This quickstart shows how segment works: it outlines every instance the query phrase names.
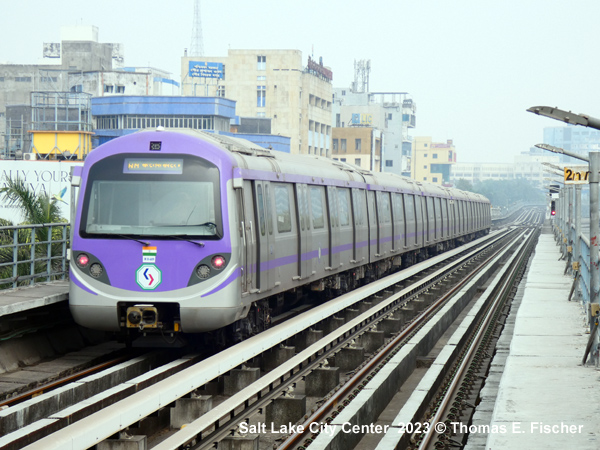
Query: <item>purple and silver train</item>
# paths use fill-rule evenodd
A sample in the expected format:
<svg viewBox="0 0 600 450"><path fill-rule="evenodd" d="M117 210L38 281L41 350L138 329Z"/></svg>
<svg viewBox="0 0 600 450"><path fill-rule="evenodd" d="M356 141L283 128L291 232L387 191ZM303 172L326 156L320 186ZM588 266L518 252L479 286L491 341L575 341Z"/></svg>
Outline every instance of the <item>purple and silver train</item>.
<svg viewBox="0 0 600 450"><path fill-rule="evenodd" d="M123 333L131 338L139 335L193 333L227 329L244 336L268 327L271 313L279 311L308 291L344 291L489 232L491 222L489 201L484 196L416 181L386 173L374 173L325 157L292 155L263 149L245 140L194 131L167 131L159 129L139 132L110 141L90 153L83 167L73 174L73 193L78 197L73 215L70 308L77 323L89 328Z"/></svg>

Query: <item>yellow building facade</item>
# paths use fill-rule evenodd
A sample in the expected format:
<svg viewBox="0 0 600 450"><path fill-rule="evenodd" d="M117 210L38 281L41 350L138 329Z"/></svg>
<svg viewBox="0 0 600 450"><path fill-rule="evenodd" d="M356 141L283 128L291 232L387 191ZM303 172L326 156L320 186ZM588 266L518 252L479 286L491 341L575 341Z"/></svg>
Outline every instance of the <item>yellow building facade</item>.
<svg viewBox="0 0 600 450"><path fill-rule="evenodd" d="M438 143L432 142L432 137L415 137L413 141L412 154L412 178L418 181L426 181L442 185L450 182L450 168L456 161L456 151L452 140L449 140L445 143Z"/></svg>

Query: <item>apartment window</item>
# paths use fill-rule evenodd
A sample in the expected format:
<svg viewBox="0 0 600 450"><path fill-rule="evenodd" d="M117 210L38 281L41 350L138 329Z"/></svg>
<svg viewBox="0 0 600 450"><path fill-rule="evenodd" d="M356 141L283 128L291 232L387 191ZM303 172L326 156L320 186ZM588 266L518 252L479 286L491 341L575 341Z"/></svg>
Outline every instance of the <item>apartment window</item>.
<svg viewBox="0 0 600 450"><path fill-rule="evenodd" d="M116 93L125 93L125 86L118 85L117 87L116 85Z"/></svg>
<svg viewBox="0 0 600 450"><path fill-rule="evenodd" d="M438 180L438 178L437 177L433 177L432 180L433 182L437 182Z"/></svg>
<svg viewBox="0 0 600 450"><path fill-rule="evenodd" d="M256 118L257 117L266 117L265 112L257 112Z"/></svg>
<svg viewBox="0 0 600 450"><path fill-rule="evenodd" d="M438 154L434 153L432 156L433 159L437 159L438 158Z"/></svg>
<svg viewBox="0 0 600 450"><path fill-rule="evenodd" d="M346 158L341 158L340 161L342 162L346 162Z"/></svg>
<svg viewBox="0 0 600 450"><path fill-rule="evenodd" d="M339 150L338 149L339 142L338 139L333 139L333 150L335 151Z"/></svg>
<svg viewBox="0 0 600 450"><path fill-rule="evenodd" d="M361 150L361 139L359 138L360 139L355 139L355 150L360 152Z"/></svg>
<svg viewBox="0 0 600 450"><path fill-rule="evenodd" d="M360 167L361 163L361 158L355 158L355 165Z"/></svg>
<svg viewBox="0 0 600 450"><path fill-rule="evenodd" d="M266 76L262 75L264 76L257 76L257 81L264 81L266 80Z"/></svg>
<svg viewBox="0 0 600 450"><path fill-rule="evenodd" d="M266 56L262 55L258 55L260 56L257 56L257 70L266 70Z"/></svg>
<svg viewBox="0 0 600 450"><path fill-rule="evenodd" d="M393 167L393 160L386 160L385 165L386 163L386 167Z"/></svg>
<svg viewBox="0 0 600 450"><path fill-rule="evenodd" d="M266 99L266 86L258 86L257 89L257 107L265 107Z"/></svg>
<svg viewBox="0 0 600 450"><path fill-rule="evenodd" d="M15 81L18 82L31 82L32 78L30 77L15 77Z"/></svg>
<svg viewBox="0 0 600 450"><path fill-rule="evenodd" d="M346 139L341 139L341 150L344 152L346 152L347 148L347 143Z"/></svg>
<svg viewBox="0 0 600 450"><path fill-rule="evenodd" d="M389 113L388 116L388 120L392 120L392 113Z"/></svg>
<svg viewBox="0 0 600 450"><path fill-rule="evenodd" d="M429 155L426 153L425 152L424 157L427 157Z"/></svg>
<svg viewBox="0 0 600 450"><path fill-rule="evenodd" d="M220 84L217 88L217 96L220 97L225 97L225 86L221 85Z"/></svg>
<svg viewBox="0 0 600 450"><path fill-rule="evenodd" d="M114 89L114 86L110 85L104 85L104 93L113 93Z"/></svg>

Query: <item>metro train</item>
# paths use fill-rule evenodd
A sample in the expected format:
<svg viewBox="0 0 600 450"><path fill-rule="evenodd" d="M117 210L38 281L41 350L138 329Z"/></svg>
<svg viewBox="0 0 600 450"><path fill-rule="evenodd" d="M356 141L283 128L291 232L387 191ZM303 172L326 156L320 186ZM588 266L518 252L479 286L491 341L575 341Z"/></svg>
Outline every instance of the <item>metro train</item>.
<svg viewBox="0 0 600 450"><path fill-rule="evenodd" d="M270 317L309 292L343 292L489 232L491 222L489 201L480 195L413 180L388 173L374 173L346 163L314 155L294 155L264 149L245 140L192 130L167 130L159 128L139 132L109 141L89 154L83 166L76 168L72 178L72 225L69 304L75 321L86 328L116 332L130 340L142 335L168 338L206 332L221 332L243 338L269 326Z"/></svg>

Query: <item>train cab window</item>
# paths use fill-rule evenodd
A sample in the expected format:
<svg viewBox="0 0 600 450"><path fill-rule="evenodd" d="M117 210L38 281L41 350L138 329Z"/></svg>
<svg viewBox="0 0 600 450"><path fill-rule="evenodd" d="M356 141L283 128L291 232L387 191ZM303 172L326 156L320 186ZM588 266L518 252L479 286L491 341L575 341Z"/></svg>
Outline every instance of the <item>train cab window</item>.
<svg viewBox="0 0 600 450"><path fill-rule="evenodd" d="M214 164L201 158L188 155L154 155L142 158L137 154L120 154L105 158L91 166L82 205L81 236L87 238L103 238L108 235L121 237L150 236L167 239L171 236L182 236L206 239L220 239L223 235L221 216L221 200L219 186L219 170ZM147 165L153 165L156 170L146 170Z"/></svg>
<svg viewBox="0 0 600 450"><path fill-rule="evenodd" d="M319 229L324 228L325 221L324 216L323 200L324 192L324 188L319 186L310 187L310 200L312 215L312 219L313 229Z"/></svg>
<svg viewBox="0 0 600 450"><path fill-rule="evenodd" d="M274 190L276 214L277 228L279 233L290 232L292 228L290 205L290 186L282 184L273 184L273 190Z"/></svg>
<svg viewBox="0 0 600 450"><path fill-rule="evenodd" d="M344 188L337 188L338 201L339 215L340 226L346 226L350 225L350 207L349 190Z"/></svg>

